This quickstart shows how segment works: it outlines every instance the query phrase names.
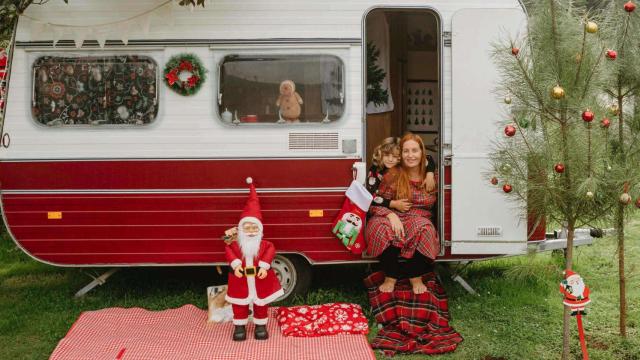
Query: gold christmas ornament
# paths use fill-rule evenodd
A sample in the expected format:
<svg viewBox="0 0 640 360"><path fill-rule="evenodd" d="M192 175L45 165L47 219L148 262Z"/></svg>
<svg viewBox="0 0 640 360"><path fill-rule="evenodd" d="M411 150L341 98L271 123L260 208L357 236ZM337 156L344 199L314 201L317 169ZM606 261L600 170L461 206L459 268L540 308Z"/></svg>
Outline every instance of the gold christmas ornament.
<svg viewBox="0 0 640 360"><path fill-rule="evenodd" d="M594 193L590 191L589 190L586 194L586 196L588 199L592 199L594 197Z"/></svg>
<svg viewBox="0 0 640 360"><path fill-rule="evenodd" d="M554 99L559 100L565 97L565 91L561 86L557 85L552 89L551 94L551 95Z"/></svg>
<svg viewBox="0 0 640 360"><path fill-rule="evenodd" d="M620 203L624 205L628 205L631 201L632 200L631 196L627 193L626 192L622 194L619 199Z"/></svg>
<svg viewBox="0 0 640 360"><path fill-rule="evenodd" d="M591 21L588 21L585 26L586 32L589 33L596 33L598 30L598 26L595 22Z"/></svg>
<svg viewBox="0 0 640 360"><path fill-rule="evenodd" d="M512 102L512 98L508 95L506 96L505 96L504 100L505 104L511 104Z"/></svg>
<svg viewBox="0 0 640 360"><path fill-rule="evenodd" d="M614 103L609 106L609 111L614 115L618 115L619 113L619 107L617 103Z"/></svg>

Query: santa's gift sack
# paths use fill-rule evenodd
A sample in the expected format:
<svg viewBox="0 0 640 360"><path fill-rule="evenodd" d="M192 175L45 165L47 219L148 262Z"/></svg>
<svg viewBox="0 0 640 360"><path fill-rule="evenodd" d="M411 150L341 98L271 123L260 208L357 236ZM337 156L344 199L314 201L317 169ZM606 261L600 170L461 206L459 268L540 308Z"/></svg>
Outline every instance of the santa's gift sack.
<svg viewBox="0 0 640 360"><path fill-rule="evenodd" d="M368 334L368 322L359 305L347 303L329 303L327 304L308 306L308 305L288 307L280 307L277 312L277 320L283 335L287 336L302 337L315 337L327 335L346 334Z"/></svg>
<svg viewBox="0 0 640 360"><path fill-rule="evenodd" d="M332 225L332 232L353 254L361 254L365 247L363 232L364 221L373 197L362 184L354 180L346 192L346 197L341 210Z"/></svg>
<svg viewBox="0 0 640 360"><path fill-rule="evenodd" d="M227 285L221 285L219 286L213 286L207 287L208 309L208 322L224 322L231 321L233 317L231 304L226 302L225 298L227 291Z"/></svg>

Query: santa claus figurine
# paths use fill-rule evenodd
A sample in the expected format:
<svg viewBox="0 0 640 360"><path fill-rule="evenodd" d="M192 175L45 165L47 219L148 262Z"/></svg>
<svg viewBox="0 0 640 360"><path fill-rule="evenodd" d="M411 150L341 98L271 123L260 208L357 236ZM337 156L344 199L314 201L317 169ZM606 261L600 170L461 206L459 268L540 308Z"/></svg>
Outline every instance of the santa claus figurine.
<svg viewBox="0 0 640 360"><path fill-rule="evenodd" d="M570 270L565 270L565 279L560 284L560 291L564 296L563 303L571 308L572 312L572 315L580 314L584 314L585 305L586 305L591 301L589 298L590 290L585 284L580 275Z"/></svg>
<svg viewBox="0 0 640 360"><path fill-rule="evenodd" d="M249 310L249 305L253 303L253 321L255 325L254 336L256 340L264 340L268 338L268 333L266 327L268 316L268 304L284 294L275 272L271 268L271 263L275 255L275 246L270 242L262 240L263 228L260 206L256 191L251 178L247 178L247 182L250 186L249 197L240 219L237 229L227 230L226 234L233 236L237 230L237 241L229 242L225 249L226 259L232 270L228 277L228 290L225 299L232 304L234 330L233 341L246 341L246 326L248 322Z"/></svg>

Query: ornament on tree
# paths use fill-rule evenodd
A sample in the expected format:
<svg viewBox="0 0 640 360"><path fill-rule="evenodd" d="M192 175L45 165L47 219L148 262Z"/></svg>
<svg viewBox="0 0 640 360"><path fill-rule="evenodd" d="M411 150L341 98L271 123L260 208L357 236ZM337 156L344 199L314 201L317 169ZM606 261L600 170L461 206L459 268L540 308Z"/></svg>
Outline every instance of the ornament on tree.
<svg viewBox="0 0 640 360"><path fill-rule="evenodd" d="M619 200L621 204L626 205L630 204L632 200L631 196L626 192L621 195L620 194Z"/></svg>
<svg viewBox="0 0 640 360"><path fill-rule="evenodd" d="M504 100L505 104L511 104L512 102L512 98L508 95L506 96L505 96Z"/></svg>
<svg viewBox="0 0 640 360"><path fill-rule="evenodd" d="M609 111L614 115L619 115L619 107L617 103L614 103L609 106Z"/></svg>
<svg viewBox="0 0 640 360"><path fill-rule="evenodd" d="M497 177L492 177L491 180L490 179L492 185L497 185L499 181L498 181Z"/></svg>
<svg viewBox="0 0 640 360"><path fill-rule="evenodd" d="M586 193L586 197L589 199L593 199L594 195L594 193L590 191L587 191Z"/></svg>
<svg viewBox="0 0 640 360"><path fill-rule="evenodd" d="M510 193L513 189L511 185L509 184L505 184L503 187L503 191L506 193Z"/></svg>
<svg viewBox="0 0 640 360"><path fill-rule="evenodd" d="M603 118L601 121L601 126L606 129L609 128L611 123L609 119L607 118Z"/></svg>
<svg viewBox="0 0 640 360"><path fill-rule="evenodd" d="M518 56L520 49L516 47L512 47L512 48L511 52L513 56Z"/></svg>
<svg viewBox="0 0 640 360"><path fill-rule="evenodd" d="M516 128L512 125L507 125L504 129L504 131L505 135L509 137L513 137L516 133Z"/></svg>
<svg viewBox="0 0 640 360"><path fill-rule="evenodd" d="M565 172L565 166L561 163L557 163L556 165L555 163L554 170L555 172L560 174Z"/></svg>
<svg viewBox="0 0 640 360"><path fill-rule="evenodd" d="M587 109L582 114L582 118L585 122L589 122L593 121L594 117L594 113Z"/></svg>
<svg viewBox="0 0 640 360"><path fill-rule="evenodd" d="M634 11L636 9L636 5L632 2L634 1L628 1L628 2L624 4L624 9L625 11L630 13Z"/></svg>
<svg viewBox="0 0 640 360"><path fill-rule="evenodd" d="M506 174L510 174L512 169L510 165L507 163L506 163L501 166L501 171Z"/></svg>
<svg viewBox="0 0 640 360"><path fill-rule="evenodd" d="M598 30L598 26L595 22L591 21L588 21L585 26L585 29L587 33L596 33Z"/></svg>
<svg viewBox="0 0 640 360"><path fill-rule="evenodd" d="M606 57L610 60L615 60L617 57L617 52L614 50L610 49L606 51Z"/></svg>
<svg viewBox="0 0 640 360"><path fill-rule="evenodd" d="M636 208L640 208L640 197L636 199L635 204Z"/></svg>
<svg viewBox="0 0 640 360"><path fill-rule="evenodd" d="M565 96L565 91L560 85L556 85L551 91L551 95L554 99L559 100L564 98Z"/></svg>

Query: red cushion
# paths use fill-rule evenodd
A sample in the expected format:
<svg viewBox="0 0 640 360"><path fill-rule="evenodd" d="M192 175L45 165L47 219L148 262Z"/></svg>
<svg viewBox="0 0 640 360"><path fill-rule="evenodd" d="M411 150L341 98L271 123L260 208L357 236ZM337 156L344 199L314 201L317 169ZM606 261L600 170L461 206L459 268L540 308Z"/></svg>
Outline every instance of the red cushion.
<svg viewBox="0 0 640 360"><path fill-rule="evenodd" d="M309 337L314 337L326 335L347 334L368 334L368 322L359 305L346 303L328 303L328 304L308 306L280 307L277 314L277 319L284 336Z"/></svg>

